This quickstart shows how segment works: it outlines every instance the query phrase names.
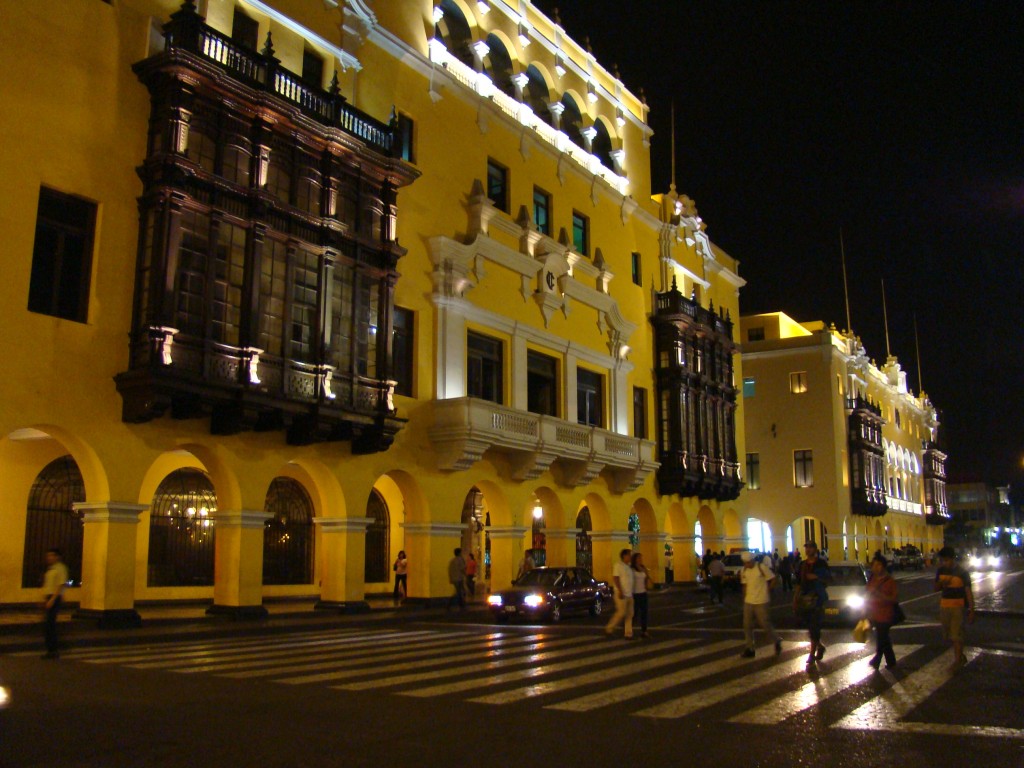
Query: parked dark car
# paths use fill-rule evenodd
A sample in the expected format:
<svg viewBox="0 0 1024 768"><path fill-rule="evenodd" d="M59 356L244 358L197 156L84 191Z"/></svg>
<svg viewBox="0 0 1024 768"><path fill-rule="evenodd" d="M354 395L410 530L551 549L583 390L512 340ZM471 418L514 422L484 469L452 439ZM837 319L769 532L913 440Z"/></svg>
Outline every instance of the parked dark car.
<svg viewBox="0 0 1024 768"><path fill-rule="evenodd" d="M612 599L612 591L607 583L595 580L587 569L576 567L542 567L530 570L509 588L488 596L488 604L498 622L504 622L513 617L523 616L534 620L545 619L554 622L559 621L564 614L585 611L595 616L602 612L604 604Z"/></svg>

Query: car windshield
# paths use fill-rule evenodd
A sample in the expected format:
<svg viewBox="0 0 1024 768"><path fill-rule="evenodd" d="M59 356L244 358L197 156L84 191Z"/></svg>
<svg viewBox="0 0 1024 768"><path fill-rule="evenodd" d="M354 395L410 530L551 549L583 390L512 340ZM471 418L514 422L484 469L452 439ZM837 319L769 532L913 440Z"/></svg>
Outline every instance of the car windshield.
<svg viewBox="0 0 1024 768"><path fill-rule="evenodd" d="M831 575L831 584L835 586L865 586L867 580L864 571L858 566L842 566L836 565L829 567Z"/></svg>
<svg viewBox="0 0 1024 768"><path fill-rule="evenodd" d="M554 586L561 572L554 570L534 569L524 574L517 582L517 586L536 587L550 587Z"/></svg>

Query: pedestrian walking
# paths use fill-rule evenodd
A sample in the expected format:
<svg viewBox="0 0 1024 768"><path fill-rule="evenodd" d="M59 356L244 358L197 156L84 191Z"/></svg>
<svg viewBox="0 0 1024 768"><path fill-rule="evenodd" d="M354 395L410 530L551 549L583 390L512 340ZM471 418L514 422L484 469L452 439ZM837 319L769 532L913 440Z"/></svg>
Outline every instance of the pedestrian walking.
<svg viewBox="0 0 1024 768"><path fill-rule="evenodd" d="M726 570L721 558L719 555L713 555L708 567L711 594L709 599L713 603L717 597L719 604L724 604L724 578L726 574Z"/></svg>
<svg viewBox="0 0 1024 768"><path fill-rule="evenodd" d="M890 669L896 667L896 659L889 632L895 621L895 612L898 601L898 585L890 574L886 558L880 553L876 553L871 563L872 574L867 586L865 605L866 617L874 627L876 635L876 652L869 663L875 670L879 669L883 656L886 662L886 667Z"/></svg>
<svg viewBox="0 0 1024 768"><path fill-rule="evenodd" d="M711 549L709 547L701 560L700 566L703 576L706 582L710 576L709 571L709 567L714 557Z"/></svg>
<svg viewBox="0 0 1024 768"><path fill-rule="evenodd" d="M466 564L461 555L461 548L455 548L453 558L449 561L448 568L448 577L453 589L453 593L449 599L447 609L451 610L453 604L457 605L460 611L465 611L465 600L464 596L466 575Z"/></svg>
<svg viewBox="0 0 1024 768"><path fill-rule="evenodd" d="M44 659L55 659L59 658L57 623L57 619L63 596L69 577L68 569L63 560L61 551L55 548L47 550L46 557L47 569L45 573L43 583L44 636L46 652L42 655Z"/></svg>
<svg viewBox="0 0 1024 768"><path fill-rule="evenodd" d="M934 584L935 591L941 591L940 606L940 621L942 626L944 639L952 643L954 651L953 671L962 667L967 663L963 652L966 635L964 623L973 623L975 614L975 606L969 573L956 562L956 553L953 547L945 546L938 553L939 564Z"/></svg>
<svg viewBox="0 0 1024 768"><path fill-rule="evenodd" d="M631 559L631 566L633 573L633 587L634 617L640 622L640 636L648 639L648 590L653 587L653 581L643 561L642 553L633 553Z"/></svg>
<svg viewBox="0 0 1024 768"><path fill-rule="evenodd" d="M824 657L827 648L821 641L821 632L824 615L824 606L828 599L827 586L830 581L830 573L827 563L819 557L818 547L814 541L808 541L804 546L805 558L800 564L797 574L797 587L794 593L794 609L800 619L807 627L810 640L810 649L806 667L811 668Z"/></svg>
<svg viewBox="0 0 1024 768"><path fill-rule="evenodd" d="M606 635L610 636L614 631L620 622L624 624L624 635L625 639L631 639L633 635L632 619L634 610L633 593L634 580L631 565L632 549L626 548L621 550L619 561L614 565L613 576L615 611L605 628Z"/></svg>
<svg viewBox="0 0 1024 768"><path fill-rule="evenodd" d="M395 574L395 583L393 596L396 606L407 597L407 577L408 561L405 550L400 550L393 565L393 570Z"/></svg>
<svg viewBox="0 0 1024 768"><path fill-rule="evenodd" d="M784 593L793 591L793 585L792 581L793 571L793 560L789 552L785 556L780 559L778 572L782 585L782 589Z"/></svg>
<svg viewBox="0 0 1024 768"><path fill-rule="evenodd" d="M471 599L475 596L475 580L477 573L477 563L474 554L470 553L466 562L466 585L468 594Z"/></svg>
<svg viewBox="0 0 1024 768"><path fill-rule="evenodd" d="M745 647L741 657L752 658L756 655L754 637L754 620L759 625L773 643L776 657L782 652L782 640L775 631L770 621L768 611L771 600L770 590L776 576L765 562L756 562L749 550L740 554L743 565L740 575L744 598L743 609L743 622L745 641Z"/></svg>

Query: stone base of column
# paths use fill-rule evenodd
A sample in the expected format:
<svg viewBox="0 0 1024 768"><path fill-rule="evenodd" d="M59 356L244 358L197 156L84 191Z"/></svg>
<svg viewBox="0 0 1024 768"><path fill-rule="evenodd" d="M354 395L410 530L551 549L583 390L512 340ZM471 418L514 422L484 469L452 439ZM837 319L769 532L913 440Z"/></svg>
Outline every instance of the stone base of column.
<svg viewBox="0 0 1024 768"><path fill-rule="evenodd" d="M369 603L364 600L350 601L330 601L320 600L314 605L314 610L319 611L329 611L341 614L354 614L369 613L371 609Z"/></svg>
<svg viewBox="0 0 1024 768"><path fill-rule="evenodd" d="M414 597L403 600L403 605L426 609L435 608L446 608L449 603L449 597ZM467 600L467 608L473 604Z"/></svg>
<svg viewBox="0 0 1024 768"><path fill-rule="evenodd" d="M238 606L226 606L213 604L206 611L207 615L213 615L224 616L232 620L246 621L251 620L261 620L267 618L269 614L264 605Z"/></svg>
<svg viewBox="0 0 1024 768"><path fill-rule="evenodd" d="M80 608L72 613L72 618L76 620L91 621L95 622L98 628L103 629L137 628L142 626L142 618L135 609L111 609L105 610Z"/></svg>

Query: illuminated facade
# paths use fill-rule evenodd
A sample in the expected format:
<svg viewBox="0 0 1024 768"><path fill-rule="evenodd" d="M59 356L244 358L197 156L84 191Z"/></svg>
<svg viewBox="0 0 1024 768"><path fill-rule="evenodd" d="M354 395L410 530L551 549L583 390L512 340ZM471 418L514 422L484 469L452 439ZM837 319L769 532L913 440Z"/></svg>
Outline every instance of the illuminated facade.
<svg viewBox="0 0 1024 768"><path fill-rule="evenodd" d="M138 600L206 599L214 611L259 615L265 597L317 597L322 608L359 609L368 593L386 591L398 549L409 554L409 597L422 601L447 596L446 562L459 544L483 562L482 583L508 585L526 549L543 549L546 561L587 563L605 577L619 548L633 543L660 572L665 543L675 540L677 579L692 574L682 544L741 541L743 422L732 324L742 283L736 262L712 243L692 201L674 190L651 196L648 108L555 23L531 7L430 0L310 2L296 0L95 0L76 15L16 8L7 15L16 43L0 53L13 78L0 130L17 152L4 157L7 280L3 284L9 370L1 409L0 604L33 601L45 547L61 545L71 566L81 616L132 623ZM666 367L659 345L673 334L689 351ZM684 390L699 407L672 410ZM89 56L67 42L88 39Z"/></svg>
<svg viewBox="0 0 1024 768"><path fill-rule="evenodd" d="M801 324L780 312L741 318L748 500L751 517L767 520L775 532L790 529L789 548L798 547L809 538L828 548L831 558L863 560L874 552L912 544L925 550L942 547L942 527L949 519L945 485L945 455L937 446L938 414L925 393L915 394L907 387L906 374L893 356L881 368L868 358L859 338L818 322Z"/></svg>

